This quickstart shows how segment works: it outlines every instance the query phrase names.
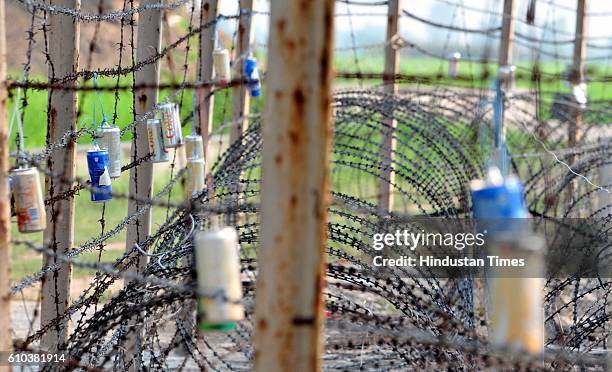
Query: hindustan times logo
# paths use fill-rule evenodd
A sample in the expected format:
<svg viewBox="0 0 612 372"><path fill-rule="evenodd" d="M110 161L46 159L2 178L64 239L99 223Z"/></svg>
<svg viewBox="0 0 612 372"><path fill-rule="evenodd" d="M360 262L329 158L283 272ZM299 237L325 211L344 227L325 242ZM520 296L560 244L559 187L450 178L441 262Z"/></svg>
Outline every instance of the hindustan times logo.
<svg viewBox="0 0 612 372"><path fill-rule="evenodd" d="M378 233L374 234L372 248L378 251L386 247L399 246L404 246L414 251L418 246L422 247L427 246L452 247L460 251L468 247L482 247L485 243L484 237L487 231L480 233L427 233L423 230L417 233L397 229L395 233Z"/></svg>

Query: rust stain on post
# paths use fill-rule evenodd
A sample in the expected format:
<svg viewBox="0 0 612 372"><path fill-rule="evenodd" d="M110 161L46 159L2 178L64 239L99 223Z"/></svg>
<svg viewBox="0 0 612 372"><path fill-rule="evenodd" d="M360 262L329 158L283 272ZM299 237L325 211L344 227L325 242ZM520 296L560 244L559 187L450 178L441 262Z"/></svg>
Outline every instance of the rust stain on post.
<svg viewBox="0 0 612 372"><path fill-rule="evenodd" d="M260 371L280 371L291 370L310 371L319 370L321 365L323 312L322 291L324 284L327 208L330 199L328 167L331 142L331 95L334 0L310 0L272 1L270 25L277 31L270 33L263 135L261 235L258 257L260 272L258 277L256 301L255 368Z"/></svg>

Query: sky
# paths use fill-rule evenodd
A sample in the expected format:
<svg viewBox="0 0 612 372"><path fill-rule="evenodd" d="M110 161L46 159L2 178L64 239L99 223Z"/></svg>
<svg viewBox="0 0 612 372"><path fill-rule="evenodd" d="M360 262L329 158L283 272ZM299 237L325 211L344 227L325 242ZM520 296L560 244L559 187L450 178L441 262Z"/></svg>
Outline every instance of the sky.
<svg viewBox="0 0 612 372"><path fill-rule="evenodd" d="M496 27L501 24L502 0L424 0L418 1L402 0L402 8L417 16L441 24L464 28L478 29ZM577 0L537 0L535 23L537 27L527 25L525 21L529 0L516 0L517 18L516 31L525 35L550 40L572 40L574 32ZM437 54L446 54L456 51L471 53L475 57L487 47L495 49L498 42L495 38L482 35L451 31L431 26L407 17L402 17L400 27L402 37ZM336 48L346 48L354 45L384 43L386 6L361 6L336 3ZM612 0L590 0L588 11L592 14L587 21L587 34L590 42L597 47L588 50L589 57L603 58L611 53L612 45ZM515 46L515 59L532 59L536 57L536 49L543 49L545 53L538 56L546 60L546 53L564 56L571 56L572 48L571 44L542 46L539 42L530 46L520 45ZM254 22L255 44L266 44L269 17L265 15L257 15ZM237 1L221 1L220 10L222 14L237 14ZM269 0L254 0L254 9L260 11L269 11ZM228 23L222 27L230 33L233 26ZM470 9L463 9L456 5L464 5ZM353 0L365 2L369 0Z"/></svg>

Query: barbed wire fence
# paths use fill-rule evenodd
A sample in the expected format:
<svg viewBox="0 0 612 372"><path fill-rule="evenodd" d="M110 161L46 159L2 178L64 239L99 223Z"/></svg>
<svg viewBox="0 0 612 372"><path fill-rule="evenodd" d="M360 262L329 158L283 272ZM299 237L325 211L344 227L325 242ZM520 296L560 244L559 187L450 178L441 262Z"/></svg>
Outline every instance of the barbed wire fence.
<svg viewBox="0 0 612 372"><path fill-rule="evenodd" d="M180 186L186 174L184 154L173 151L168 171L148 174L157 181L155 191L113 190L112 199L129 201L138 207L115 224L108 221L110 204L99 208L99 230L87 240L61 251L53 240L29 240L19 234L10 241L13 246L46 257L44 266L12 280L10 293L21 298L28 325L11 335L15 350L64 351L68 357L65 367L127 370L131 368L245 370L254 366L255 290L259 269L257 258L260 229L262 118L258 111L250 114L248 100L237 110L228 108L249 82L239 69L226 85L201 74L203 35L212 30L237 61L257 46L265 57L265 42L237 43L241 20L270 17L268 9L244 8L245 1L236 1L237 13L225 15L216 9L208 22L203 16L207 1L188 0L140 3L124 0L118 10L101 0L92 10L66 7L35 0L17 0L18 9L31 15L27 36L27 51L21 75L7 79L6 89L23 127L41 125L29 119L34 95L47 89L47 131L52 129L53 94L78 95L81 115L86 101L100 91L112 95L112 124L120 127L121 138L132 142L131 158L121 167L122 178L131 172L130 183L140 185L152 156L141 148L142 129L166 101L179 103L182 124L205 130L208 186L196 196L184 198ZM379 8L383 18L391 1L339 1L337 19L349 18L350 46L336 48L336 54L350 53L349 63L336 73L337 91L332 102L335 122L331 161L331 203L328 209L326 283L323 291L326 313L323 367L338 370L487 369L513 368L539 370L604 370L610 332L610 278L549 278L544 292L547 349L538 356L492 345L486 335L486 320L475 302L474 283L455 279L421 277L400 266L384 277L373 265L372 235L380 230L381 220L394 227L405 217L417 215L459 218L470 216L469 181L482 177L492 151L495 91L489 87L498 61L490 55L503 38L502 19L509 18L494 3L487 9L474 8L462 0L435 0L453 10L451 23L442 23L400 6L399 22L413 22L448 33L441 49L419 44L408 30L380 43L359 44L352 20ZM537 219L576 217L595 220L601 235L608 238L612 218L610 197L612 160L611 130L612 110L607 94L610 37L585 37L586 48L603 52L582 62L604 67L606 72L586 75L588 84L601 84L600 99L583 104L556 89L571 78L561 70L573 57L560 50L582 40L556 25L557 12L568 10L553 1L539 1L548 5L548 13L532 25L516 14L509 19L529 27L533 34L514 33L515 48L532 53L533 66L518 65L513 79L521 85L504 98L504 122L510 170L523 180L529 212ZM195 317L185 316L180 310L197 298L219 299L219 294L201 292L192 276L193 232L212 226L218 218L232 223L239 232L241 276L246 317L233 331L197 335ZM25 149L23 136L15 135L14 163L35 166L58 190L49 189L44 204L49 211L74 203L79 193L100 191L81 176L67 172L52 161L96 137L95 125L79 124L76 106L73 128L53 138L40 150ZM95 27L86 68L58 76L58 46L51 43L50 17ZM136 19L157 15L166 29L175 13L185 21L185 32L140 55ZM366 52L381 52L390 45L409 59L420 54L440 63L432 72L415 73L400 65L392 72L368 68ZM39 309L43 282L50 282L58 292L58 272L70 272L70 267L95 271L84 289L71 301L69 291L52 295L53 309ZM91 69L92 54L108 26L118 27L117 66ZM104 261L111 242L116 242L131 225L144 232L114 261ZM51 76L46 82L31 77L32 58L39 44ZM392 210L381 212L378 195L380 184L392 184ZM201 105L216 96L214 122L204 124ZM138 109L143 91L165 93L145 110ZM449 56L460 50L463 55L457 75L448 76ZM162 72L161 80L139 82L136 75L151 68ZM487 27L466 27L473 12L489 16ZM156 228L135 225L157 210L163 211ZM481 56L470 46L472 34L484 37L487 46ZM395 140L383 153L392 155L381 157L381 140L386 132ZM580 136L568 144L568 129L579 124ZM384 93L387 84L398 84L398 94ZM591 17L612 17L609 11L585 14ZM545 58L558 66L548 70L539 62ZM36 293L35 301L26 301L28 288ZM206 90L194 102L190 96ZM46 370L58 368L51 364L41 367ZM86 253L96 252L93 262Z"/></svg>

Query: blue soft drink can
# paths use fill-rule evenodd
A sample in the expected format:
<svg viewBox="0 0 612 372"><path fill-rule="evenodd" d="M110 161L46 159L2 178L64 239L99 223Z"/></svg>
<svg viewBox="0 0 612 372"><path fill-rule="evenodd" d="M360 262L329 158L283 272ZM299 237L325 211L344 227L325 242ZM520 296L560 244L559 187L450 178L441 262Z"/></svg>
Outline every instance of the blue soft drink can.
<svg viewBox="0 0 612 372"><path fill-rule="evenodd" d="M91 201L96 202L105 202L112 199L111 190L112 192L111 184L111 180L109 172L109 155L107 150L101 150L97 149L95 150L91 150L87 152L87 158L88 168L93 189L91 191Z"/></svg>
<svg viewBox="0 0 612 372"><path fill-rule="evenodd" d="M248 80L247 86L250 90L251 96L256 97L261 96L261 85L259 71L257 64L257 60L252 56L245 59L244 69L244 73Z"/></svg>
<svg viewBox="0 0 612 372"><path fill-rule="evenodd" d="M496 168L493 172L489 171L489 175L487 179L473 181L471 185L472 209L474 218L478 220L479 225L488 228L491 232L512 231L524 229L525 220L529 215L524 199L524 191L523 186L519 179L514 176L502 177Z"/></svg>

